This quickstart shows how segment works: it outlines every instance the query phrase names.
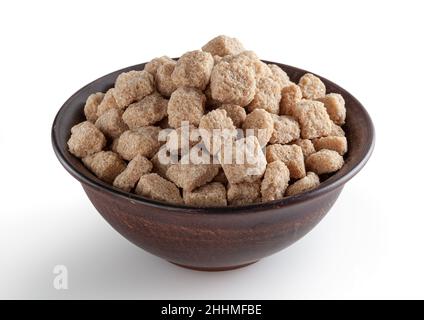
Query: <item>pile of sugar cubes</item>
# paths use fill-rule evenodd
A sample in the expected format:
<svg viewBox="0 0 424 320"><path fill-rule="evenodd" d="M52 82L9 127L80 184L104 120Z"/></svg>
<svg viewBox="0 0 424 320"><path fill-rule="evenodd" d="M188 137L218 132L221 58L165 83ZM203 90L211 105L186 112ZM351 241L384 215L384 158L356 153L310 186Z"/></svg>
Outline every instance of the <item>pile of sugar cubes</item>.
<svg viewBox="0 0 424 320"><path fill-rule="evenodd" d="M317 77L308 73L302 76L298 83L293 83L279 66L262 62L253 51L246 51L239 40L225 36L218 36L207 43L199 50L187 52L176 61L166 56L153 59L140 71L133 70L119 75L114 86L105 93L97 92L88 97L84 109L86 120L72 127L68 146L71 153L82 160L85 166L100 179L122 190L160 201L199 207L242 205L277 200L316 188L320 183L320 175L332 173L340 169L344 163L343 155L347 152L347 141L342 126L346 116L345 101L339 93L327 93L324 83Z"/></svg>

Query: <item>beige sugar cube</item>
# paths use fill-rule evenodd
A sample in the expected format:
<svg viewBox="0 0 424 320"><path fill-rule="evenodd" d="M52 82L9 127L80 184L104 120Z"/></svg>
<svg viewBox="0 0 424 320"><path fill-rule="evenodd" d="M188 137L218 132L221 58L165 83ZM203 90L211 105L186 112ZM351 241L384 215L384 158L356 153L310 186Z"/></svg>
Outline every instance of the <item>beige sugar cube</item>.
<svg viewBox="0 0 424 320"><path fill-rule="evenodd" d="M261 185L261 193L263 202L276 200L283 198L289 182L290 178L290 174L289 170L285 164L282 161L279 160L268 163Z"/></svg>
<svg viewBox="0 0 424 320"><path fill-rule="evenodd" d="M168 100L164 98L158 93L155 92L145 97L141 100L137 102L130 104L123 114L122 117L123 121L127 124L130 129L136 129L140 127L152 125L161 120L167 115Z"/></svg>
<svg viewBox="0 0 424 320"><path fill-rule="evenodd" d="M343 166L344 162L343 158L338 152L331 150L323 149L309 156L305 161L308 171L312 171L319 175L327 173L331 173L339 170Z"/></svg>
<svg viewBox="0 0 424 320"><path fill-rule="evenodd" d="M133 70L128 72L122 73L117 77L115 84L115 88L113 92L113 95L117 103L120 108L124 108L136 101L138 101L150 94L155 90L155 85L154 78L149 72L145 71L139 71Z"/></svg>
<svg viewBox="0 0 424 320"><path fill-rule="evenodd" d="M101 92L97 92L90 95L87 99L84 108L84 113L86 117L87 120L93 123L97 120L98 116L97 115L97 110L99 105L103 99L105 95L105 94Z"/></svg>
<svg viewBox="0 0 424 320"><path fill-rule="evenodd" d="M212 181L214 177L218 174L219 168L217 165L211 164L193 164L191 163L187 164L177 163L179 164L174 164L169 167L166 174L169 180L175 183L178 187L182 188L187 191L191 191L207 183Z"/></svg>
<svg viewBox="0 0 424 320"><path fill-rule="evenodd" d="M67 142L69 150L72 154L78 157L82 158L100 151L106 146L106 139L102 132L92 123L88 121L85 121L81 123L76 125L71 128L71 136Z"/></svg>
<svg viewBox="0 0 424 320"><path fill-rule="evenodd" d="M167 178L166 173L168 169L173 163L166 148L166 146L162 146L156 154L150 160L153 165L153 169L152 170L153 172L158 174L164 178ZM176 164L178 161L178 159L176 159Z"/></svg>
<svg viewBox="0 0 424 320"><path fill-rule="evenodd" d="M245 50L242 44L238 39L229 37L224 35L219 35L211 40L206 44L202 48L202 50L210 53L214 56L216 55L222 57L229 55L234 55L240 53Z"/></svg>
<svg viewBox="0 0 424 320"><path fill-rule="evenodd" d="M153 126L148 126L142 127L132 130L128 130L121 134L117 143L116 149L120 156L124 159L129 161L133 159L137 154L150 158L160 149L161 143L158 139L159 132L161 128Z"/></svg>
<svg viewBox="0 0 424 320"><path fill-rule="evenodd" d="M261 200L261 196L260 192L261 186L261 181L254 181L256 182L243 183L233 184L229 183L227 191L227 197L229 205L245 205L260 202Z"/></svg>
<svg viewBox="0 0 424 320"><path fill-rule="evenodd" d="M224 104L219 107L219 109L222 109L226 111L227 115L231 119L233 123L236 128L241 128L241 127L244 122L246 118L246 113L245 109L237 105L231 104Z"/></svg>
<svg viewBox="0 0 424 320"><path fill-rule="evenodd" d="M317 152L316 151L314 145L311 140L307 139L298 139L294 141L293 140L292 144L295 144L301 147L304 158L306 158L313 153Z"/></svg>
<svg viewBox="0 0 424 320"><path fill-rule="evenodd" d="M180 57L175 66L175 68L171 76L173 83L178 87L185 87L183 86L191 87L199 89L204 91L209 82L210 78L212 69L214 65L214 60L211 54L208 52L197 50L195 51L191 51L184 54Z"/></svg>
<svg viewBox="0 0 424 320"><path fill-rule="evenodd" d="M303 98L308 99L316 99L324 97L326 93L326 88L323 82L316 76L312 74L308 73L301 77L298 84L302 92L302 94Z"/></svg>
<svg viewBox="0 0 424 320"><path fill-rule="evenodd" d="M157 70L155 78L156 86L156 87L160 94L166 97L170 97L173 91L174 92L177 88L177 87L174 83L171 76L175 68L176 64L177 63L173 60L169 61L171 62L167 62L159 66Z"/></svg>
<svg viewBox="0 0 424 320"><path fill-rule="evenodd" d="M341 127L337 125L332 122L331 127L331 132L330 130L329 136L339 136L343 137L345 136L345 132L344 131Z"/></svg>
<svg viewBox="0 0 424 320"><path fill-rule="evenodd" d="M274 120L270 113L269 113L263 109L256 109L247 115L245 120L243 124L243 128L246 132L246 137L253 133L257 137L259 142L262 147L268 143L271 138L274 131Z"/></svg>
<svg viewBox="0 0 424 320"><path fill-rule="evenodd" d="M300 128L298 123L293 117L289 116L279 116L274 114L272 115L274 122L274 129L271 137L269 143L273 144L277 143L282 144L286 144L290 142L299 138L300 136Z"/></svg>
<svg viewBox="0 0 424 320"><path fill-rule="evenodd" d="M180 127L183 121L187 121L194 126L198 126L203 115L205 110L205 106L206 98L204 94L200 91L194 88L185 87L181 87L173 92L168 103L168 107L167 111L168 115L168 120L171 127L176 128Z"/></svg>
<svg viewBox="0 0 424 320"><path fill-rule="evenodd" d="M141 177L136 187L135 192L138 194L155 200L167 202L174 204L183 204L183 200L180 193L179 189L175 185L175 184L163 178L154 172L141 176Z"/></svg>
<svg viewBox="0 0 424 320"><path fill-rule="evenodd" d="M254 98L256 91L256 84L255 71L253 67L237 61L231 61L229 62L223 60L213 68L210 81L211 95L213 99L225 104L235 104L243 107L249 104Z"/></svg>
<svg viewBox="0 0 424 320"><path fill-rule="evenodd" d="M225 174L229 182L233 184L245 182L252 182L261 179L265 171L267 162L258 140L254 135L237 140L230 145L226 145L221 151L219 159Z"/></svg>
<svg viewBox="0 0 424 320"><path fill-rule="evenodd" d="M263 109L269 112L274 114L278 114L280 110L281 88L278 82L273 79L269 77L264 77L257 80L256 87L256 92L254 97L251 103L247 107L248 111L251 112L256 109Z"/></svg>
<svg viewBox="0 0 424 320"><path fill-rule="evenodd" d="M313 172L308 172L304 178L298 180L288 187L286 191L286 196L290 196L302 193L318 187L320 183L319 176Z"/></svg>
<svg viewBox="0 0 424 320"><path fill-rule="evenodd" d="M114 186L125 191L130 192L135 186L139 180L141 176L145 174L150 173L153 167L152 163L146 158L140 155L135 156L128 164L125 170L118 175L114 180L113 185Z"/></svg>
<svg viewBox="0 0 424 320"><path fill-rule="evenodd" d="M284 87L281 92L282 98L281 96L280 107L280 114L283 115L287 115L294 116L296 112L296 109L297 103L301 101L302 97L302 93L300 87L295 84L291 84L289 85Z"/></svg>
<svg viewBox="0 0 424 320"><path fill-rule="evenodd" d="M112 108L105 112L99 117L95 123L95 126L107 137L113 139L119 137L124 131L128 130L128 127L122 119L122 111L118 109Z"/></svg>
<svg viewBox="0 0 424 320"><path fill-rule="evenodd" d="M280 88L280 90L289 85L292 84L289 77L285 71L277 65L273 64L268 64L268 66L270 69L272 73L272 76L273 80L277 82Z"/></svg>
<svg viewBox="0 0 424 320"><path fill-rule="evenodd" d="M253 68L255 73L255 77L256 81L258 81L263 78L272 78L273 74L271 70L268 65L261 61L256 54L252 51L244 51L239 54L234 56L230 56L227 61L231 61L242 64Z"/></svg>
<svg viewBox="0 0 424 320"><path fill-rule="evenodd" d="M114 97L114 93L115 89L111 87L105 94L97 109L97 117L100 117L102 114L111 109L120 109Z"/></svg>
<svg viewBox="0 0 424 320"><path fill-rule="evenodd" d="M306 174L305 170L305 166L304 159L301 147L297 145L288 145L274 144L266 147L266 158L268 163L273 162L279 160L285 163L288 168L290 172L290 178L296 179L303 178Z"/></svg>
<svg viewBox="0 0 424 320"><path fill-rule="evenodd" d="M301 137L304 139L311 139L315 138L329 135L331 131L332 127L332 122L322 102L317 101L307 100L302 100L297 103L296 116L300 124L301 130Z"/></svg>
<svg viewBox="0 0 424 320"><path fill-rule="evenodd" d="M347 152L348 148L347 140L346 137L334 136L329 136L325 137L319 138L313 140L313 142L314 146L317 151L324 149L333 150L337 152L341 155L343 155Z"/></svg>
<svg viewBox="0 0 424 320"><path fill-rule="evenodd" d="M145 65L144 70L155 76L159 67L164 64L169 62L173 62L175 60L173 60L167 56L162 56L153 59Z"/></svg>
<svg viewBox="0 0 424 320"><path fill-rule="evenodd" d="M201 138L199 131L199 129L192 125L184 125L180 127L171 131L168 135L166 145L167 150L171 151L180 152L182 148L186 147L190 148L200 142Z"/></svg>
<svg viewBox="0 0 424 320"><path fill-rule="evenodd" d="M199 131L202 138L208 151L214 154L220 150L222 144L229 142L236 137L237 133L236 129L230 117L228 117L226 111L223 109L217 109L208 113L201 118L199 125Z"/></svg>
<svg viewBox="0 0 424 320"><path fill-rule="evenodd" d="M319 101L323 103L331 120L336 124L338 125L342 125L345 123L346 113L345 103L344 99L341 94L334 93L330 93L323 97L316 99Z"/></svg>
<svg viewBox="0 0 424 320"><path fill-rule="evenodd" d="M183 190L183 198L186 205L198 207L211 207L226 206L227 204L226 189L222 183L216 182L212 182L196 188L192 191Z"/></svg>
<svg viewBox="0 0 424 320"><path fill-rule="evenodd" d="M101 151L83 158L82 160L85 166L91 171L100 179L108 183L112 183L119 174L124 171L126 167L126 163L119 157L119 155L111 151Z"/></svg>

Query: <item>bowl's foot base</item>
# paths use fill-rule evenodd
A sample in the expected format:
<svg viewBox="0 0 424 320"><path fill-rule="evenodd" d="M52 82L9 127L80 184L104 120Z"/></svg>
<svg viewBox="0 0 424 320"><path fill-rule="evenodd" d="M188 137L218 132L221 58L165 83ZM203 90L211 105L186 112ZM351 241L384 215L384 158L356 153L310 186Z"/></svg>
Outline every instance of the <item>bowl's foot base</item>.
<svg viewBox="0 0 424 320"><path fill-rule="evenodd" d="M255 261L244 264L232 266L220 267L200 267L184 265L177 263L172 262L170 261L172 264L185 268L198 271L212 272L227 271L242 268L250 265L255 263L260 260L256 260L258 261Z"/></svg>

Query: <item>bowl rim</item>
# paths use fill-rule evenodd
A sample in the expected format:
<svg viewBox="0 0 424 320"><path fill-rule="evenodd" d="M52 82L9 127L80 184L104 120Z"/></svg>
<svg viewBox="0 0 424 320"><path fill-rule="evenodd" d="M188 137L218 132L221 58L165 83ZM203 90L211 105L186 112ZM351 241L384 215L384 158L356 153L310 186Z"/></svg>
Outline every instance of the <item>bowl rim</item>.
<svg viewBox="0 0 424 320"><path fill-rule="evenodd" d="M178 211L183 211L187 213L220 214L228 214L230 211L238 214L246 214L251 212L262 211L279 207L285 207L308 201L329 192L342 186L360 171L368 161L373 151L375 144L375 131L373 123L369 114L363 105L351 94L346 90L326 78L311 72L292 66L265 60L261 60L268 64L275 64L282 68L287 67L294 69L299 72L308 73L312 73L339 90L349 94L354 104L358 105L364 115L365 121L364 126L368 127L370 134L364 157L352 163L350 169L333 181L328 182L328 179L321 183L317 188L295 195L272 201L255 203L246 205L211 207L193 207L185 205L178 205L155 200L139 195L121 190L99 179L93 175L93 177L87 176L79 171L72 163L68 161L64 155L64 152L58 143L60 127L58 124L66 109L71 105L73 100L85 89L94 83L114 74L117 74L131 70L139 70L147 63L143 63L120 69L105 75L89 83L78 90L66 100L57 113L54 119L51 130L51 138L53 149L59 161L68 172L81 183L97 189L125 199L133 203L137 203L167 210Z"/></svg>

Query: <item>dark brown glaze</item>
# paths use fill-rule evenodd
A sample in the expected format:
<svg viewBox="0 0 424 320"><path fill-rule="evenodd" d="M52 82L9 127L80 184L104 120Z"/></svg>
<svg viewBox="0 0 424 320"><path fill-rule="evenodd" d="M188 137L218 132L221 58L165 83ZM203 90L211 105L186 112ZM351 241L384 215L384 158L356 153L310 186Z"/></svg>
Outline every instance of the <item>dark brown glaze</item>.
<svg viewBox="0 0 424 320"><path fill-rule="evenodd" d="M244 206L219 208L194 208L163 203L119 190L99 180L84 167L81 162L67 151L66 143L69 137L71 127L77 123L84 120L83 109L85 101L92 92L104 91L112 87L117 76L122 72L130 70L140 70L144 68L143 64L114 72L91 83L78 91L65 103L56 116L52 130L52 140L55 153L62 164L82 185L90 200L110 225L130 241L149 252L178 265L204 271L221 271L245 266L285 248L301 238L321 220L334 204L345 183L363 167L370 156L374 145L374 130L371 120L363 106L349 93L335 84L321 77L327 88L327 92L334 92L342 94L346 102L347 114L345 129L349 143L349 151L345 156L345 164L342 169L324 181L317 189L301 194L275 201ZM286 71L293 81L296 81L307 71L276 63Z"/></svg>

